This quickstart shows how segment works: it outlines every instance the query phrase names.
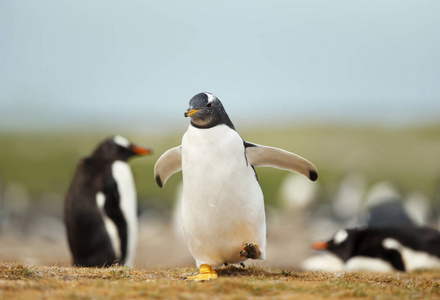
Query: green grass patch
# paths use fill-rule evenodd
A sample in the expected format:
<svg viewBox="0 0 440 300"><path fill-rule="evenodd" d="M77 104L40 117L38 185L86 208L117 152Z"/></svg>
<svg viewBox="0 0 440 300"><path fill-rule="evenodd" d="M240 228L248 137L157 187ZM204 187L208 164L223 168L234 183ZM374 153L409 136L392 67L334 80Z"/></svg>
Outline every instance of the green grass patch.
<svg viewBox="0 0 440 300"><path fill-rule="evenodd" d="M370 184L386 179L396 184L405 193L419 191L432 198L437 194L440 180L440 161L438 157L440 146L440 125L404 128L354 127L332 125L330 126L270 128L239 131L243 138L248 141L282 148L296 153L310 160L317 166L319 173L318 182L322 185L321 201L328 201L335 190L340 179L346 174L356 172L364 174ZM48 193L53 193L64 196L67 190L78 160L91 152L99 142L110 135L88 133L84 134L68 133L10 133L0 132L0 179L3 184L19 183L27 189L34 200ZM153 135L125 134L128 138L139 145L151 147L155 152L152 156L132 159L131 164L136 181L139 202L170 208L174 201L177 186L182 178L180 174L174 175L162 189L158 188L153 177L153 168L156 161L163 152L181 143L181 133ZM257 171L267 204L277 206L279 199L279 187L287 172L270 168L258 168Z"/></svg>

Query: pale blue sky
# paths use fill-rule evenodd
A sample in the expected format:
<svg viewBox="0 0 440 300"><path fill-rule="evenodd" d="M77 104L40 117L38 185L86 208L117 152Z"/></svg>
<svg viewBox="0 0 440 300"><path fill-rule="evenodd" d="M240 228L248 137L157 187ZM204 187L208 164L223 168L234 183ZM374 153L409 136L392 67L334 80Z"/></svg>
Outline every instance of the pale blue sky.
<svg viewBox="0 0 440 300"><path fill-rule="evenodd" d="M0 0L0 129L15 128L75 127L81 124L102 128L177 128L188 124L182 115L191 97L198 92L210 91L221 99L235 124L249 124L254 120L261 124L334 120L338 121L398 123L440 119L440 1L373 0L369 1L337 0L293 1L120 1Z"/></svg>

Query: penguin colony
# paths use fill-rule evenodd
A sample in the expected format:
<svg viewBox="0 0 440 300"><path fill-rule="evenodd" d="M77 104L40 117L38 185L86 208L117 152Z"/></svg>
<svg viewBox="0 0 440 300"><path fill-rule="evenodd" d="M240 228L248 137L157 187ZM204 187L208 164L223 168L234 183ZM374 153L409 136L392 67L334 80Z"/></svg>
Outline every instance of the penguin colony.
<svg viewBox="0 0 440 300"><path fill-rule="evenodd" d="M130 266L133 262L137 240L137 203L135 186L131 170L127 160L136 155L147 155L151 153L150 149L139 147L132 144L125 138L121 136L116 136L102 142L89 157L82 159L78 165L66 197L65 206L65 220L69 245L73 258L74 266L95 267L109 266L115 263Z"/></svg>
<svg viewBox="0 0 440 300"><path fill-rule="evenodd" d="M199 274L183 279L201 281L216 279L217 275L214 269L226 264L241 264L248 259L266 259L266 221L263 196L255 168L267 166L299 173L312 181L318 178L317 170L311 162L295 154L283 150L244 141L238 133L219 99L211 93L199 93L192 98L184 115L190 118L190 123L180 145L165 152L155 164L154 173L157 184L162 188L170 176L182 170L183 178L183 191L181 207L181 220L188 247L200 270ZM74 266L99 267L117 264L132 266L137 240L137 207L136 192L132 172L126 161L134 156L151 154L151 150L136 146L120 135L104 140L90 155L79 162L65 201L65 223ZM346 270L409 271L424 268L440 267L440 233L433 229L414 226L399 209L399 228L388 223L390 218L383 219L384 212L389 208L393 214L398 213L393 205L386 204L372 211L367 228L341 229L329 241L313 243L312 248L319 251L325 250L333 254L344 263Z"/></svg>

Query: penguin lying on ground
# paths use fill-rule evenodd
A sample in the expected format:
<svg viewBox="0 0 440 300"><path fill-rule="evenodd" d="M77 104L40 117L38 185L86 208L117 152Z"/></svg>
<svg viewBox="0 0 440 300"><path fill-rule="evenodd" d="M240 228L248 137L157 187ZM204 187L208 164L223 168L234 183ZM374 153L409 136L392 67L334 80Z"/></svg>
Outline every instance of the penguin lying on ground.
<svg viewBox="0 0 440 300"><path fill-rule="evenodd" d="M279 149L245 142L236 131L223 106L219 99L210 93L199 93L191 99L184 117L192 117L187 131L182 138L182 144L165 152L155 164L155 178L161 188L171 175L182 170L183 180L182 222L189 249L200 269L200 274L185 279L197 281L216 279L218 274L212 269L229 263L236 264L249 259L265 259L266 233L266 226L263 196L254 167L270 166L300 173L313 181L317 179L317 171L314 165L298 155Z"/></svg>
<svg viewBox="0 0 440 300"><path fill-rule="evenodd" d="M126 265L131 265L133 261L137 242L137 206L136 191L132 173L130 167L126 161L136 155L147 155L152 152L148 149L135 146L122 136L115 136L104 141L95 149L92 155L81 160L78 165L65 200L65 220L69 244L73 258L74 266L95 267L109 266L115 263Z"/></svg>
<svg viewBox="0 0 440 300"><path fill-rule="evenodd" d="M353 226L359 228L399 228L416 227L415 223L412 221L413 211L407 211L404 207L402 199L398 192L392 184L384 181L376 184L370 189L366 196L363 209L356 213L357 217L352 219L358 219ZM387 262L377 258L367 258L358 256L351 258L346 262L340 259L342 258L331 251L330 252L318 254L308 258L301 263L303 269L307 271L325 270L323 271L357 270L363 269L374 271L389 271L393 269ZM341 205L338 212L345 208ZM345 227L353 227L351 226L342 226Z"/></svg>
<svg viewBox="0 0 440 300"><path fill-rule="evenodd" d="M426 227L384 227L380 228L352 229L340 229L331 240L324 242L316 242L311 247L316 250L327 250L333 253L341 259L345 264L345 269L353 271L379 271L386 272L395 270L402 271L412 271L418 269L425 269L440 268L440 234L437 230Z"/></svg>

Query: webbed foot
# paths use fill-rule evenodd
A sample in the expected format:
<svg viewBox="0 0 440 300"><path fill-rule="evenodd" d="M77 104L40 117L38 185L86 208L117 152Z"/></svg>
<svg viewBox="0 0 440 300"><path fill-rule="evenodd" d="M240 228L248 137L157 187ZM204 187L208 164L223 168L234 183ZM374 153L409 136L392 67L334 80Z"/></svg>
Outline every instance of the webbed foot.
<svg viewBox="0 0 440 300"><path fill-rule="evenodd" d="M251 259L256 259L260 257L260 253L259 248L257 244L249 243L251 244L246 243L242 251L239 252L239 256L241 257L245 257Z"/></svg>
<svg viewBox="0 0 440 300"><path fill-rule="evenodd" d="M218 278L218 276L214 270L213 271L212 267L206 264L202 264L200 267L200 270L198 275L187 277L181 278L185 280L196 281L204 281L213 280Z"/></svg>

